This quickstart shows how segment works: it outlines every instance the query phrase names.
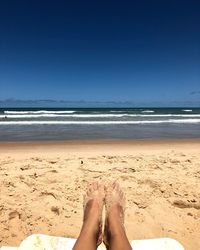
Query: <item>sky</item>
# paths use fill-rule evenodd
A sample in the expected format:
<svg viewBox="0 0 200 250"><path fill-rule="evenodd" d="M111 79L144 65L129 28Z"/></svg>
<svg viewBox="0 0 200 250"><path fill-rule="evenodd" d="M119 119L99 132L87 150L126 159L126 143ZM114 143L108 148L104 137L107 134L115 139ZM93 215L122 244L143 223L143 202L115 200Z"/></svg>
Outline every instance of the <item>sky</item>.
<svg viewBox="0 0 200 250"><path fill-rule="evenodd" d="M10 99L29 100L37 100L42 99L92 102L130 102L137 106L145 105L154 106L200 106L200 0L170 0L110 1L66 1L60 0L54 1L50 0L46 1L37 0L31 1L7 0L0 2L0 100Z"/></svg>

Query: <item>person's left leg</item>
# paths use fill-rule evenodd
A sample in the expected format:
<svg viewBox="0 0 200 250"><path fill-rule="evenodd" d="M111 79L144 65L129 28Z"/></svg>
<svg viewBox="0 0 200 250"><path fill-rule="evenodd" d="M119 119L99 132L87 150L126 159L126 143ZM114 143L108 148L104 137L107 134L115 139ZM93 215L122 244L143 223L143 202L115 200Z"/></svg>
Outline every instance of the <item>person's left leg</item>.
<svg viewBox="0 0 200 250"><path fill-rule="evenodd" d="M79 236L73 248L73 250L95 250L102 241L102 212L104 199L105 197L104 186L96 182L97 183L92 183L88 188L84 201L85 205L84 206L84 215L82 228Z"/></svg>

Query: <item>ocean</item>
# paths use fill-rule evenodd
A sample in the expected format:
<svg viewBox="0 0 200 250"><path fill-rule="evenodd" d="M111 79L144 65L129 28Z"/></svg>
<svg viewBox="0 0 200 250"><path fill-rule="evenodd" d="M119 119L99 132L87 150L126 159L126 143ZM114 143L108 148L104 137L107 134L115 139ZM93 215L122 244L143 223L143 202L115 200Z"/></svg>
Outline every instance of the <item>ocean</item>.
<svg viewBox="0 0 200 250"><path fill-rule="evenodd" d="M23 141L46 140L76 140L105 139L182 139L189 139L200 138L200 108L65 108L0 108L0 141Z"/></svg>

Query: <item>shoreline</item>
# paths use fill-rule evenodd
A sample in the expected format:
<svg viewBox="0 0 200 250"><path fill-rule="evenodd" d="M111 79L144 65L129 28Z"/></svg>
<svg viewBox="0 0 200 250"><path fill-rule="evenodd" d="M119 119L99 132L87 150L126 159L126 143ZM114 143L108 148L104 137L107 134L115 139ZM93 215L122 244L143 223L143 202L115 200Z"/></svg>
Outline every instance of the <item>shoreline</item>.
<svg viewBox="0 0 200 250"><path fill-rule="evenodd" d="M1 146L10 145L38 145L36 144L45 145L69 145L94 144L99 144L97 145L106 144L119 144L117 143L123 144L127 144L134 145L138 144L142 145L147 144L152 144L156 145L157 144L172 144L193 143L200 143L200 138L193 138L189 139L183 138L178 138L173 139L169 138L170 139L163 138L165 139L160 139L154 138L156 139L83 139L63 140L42 140L12 141L0 141L0 148Z"/></svg>
<svg viewBox="0 0 200 250"><path fill-rule="evenodd" d="M199 152L198 148L200 148L200 139L181 139L149 140L107 140L101 139L103 140L76 140L54 141L25 141L21 142L17 141L9 142L0 142L0 155L6 155L19 152L26 151L26 154L37 154L41 155L43 150L49 153L58 154L62 154L66 151L69 155L75 153L78 151L81 155L85 153L92 155L103 154L119 155L123 155L136 154L140 152L149 154L159 152L165 150L169 152L173 150L179 150L177 151L185 150L191 152Z"/></svg>

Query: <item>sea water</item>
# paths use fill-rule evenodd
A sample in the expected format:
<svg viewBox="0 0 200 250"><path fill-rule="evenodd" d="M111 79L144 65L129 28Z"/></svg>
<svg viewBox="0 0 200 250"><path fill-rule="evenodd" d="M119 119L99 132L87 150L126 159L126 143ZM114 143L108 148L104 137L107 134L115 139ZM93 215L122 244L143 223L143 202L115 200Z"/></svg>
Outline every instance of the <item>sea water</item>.
<svg viewBox="0 0 200 250"><path fill-rule="evenodd" d="M200 108L69 108L14 108L0 109L0 141L17 141L46 140L99 139L162 139L166 138L170 139L187 138L200 138Z"/></svg>

